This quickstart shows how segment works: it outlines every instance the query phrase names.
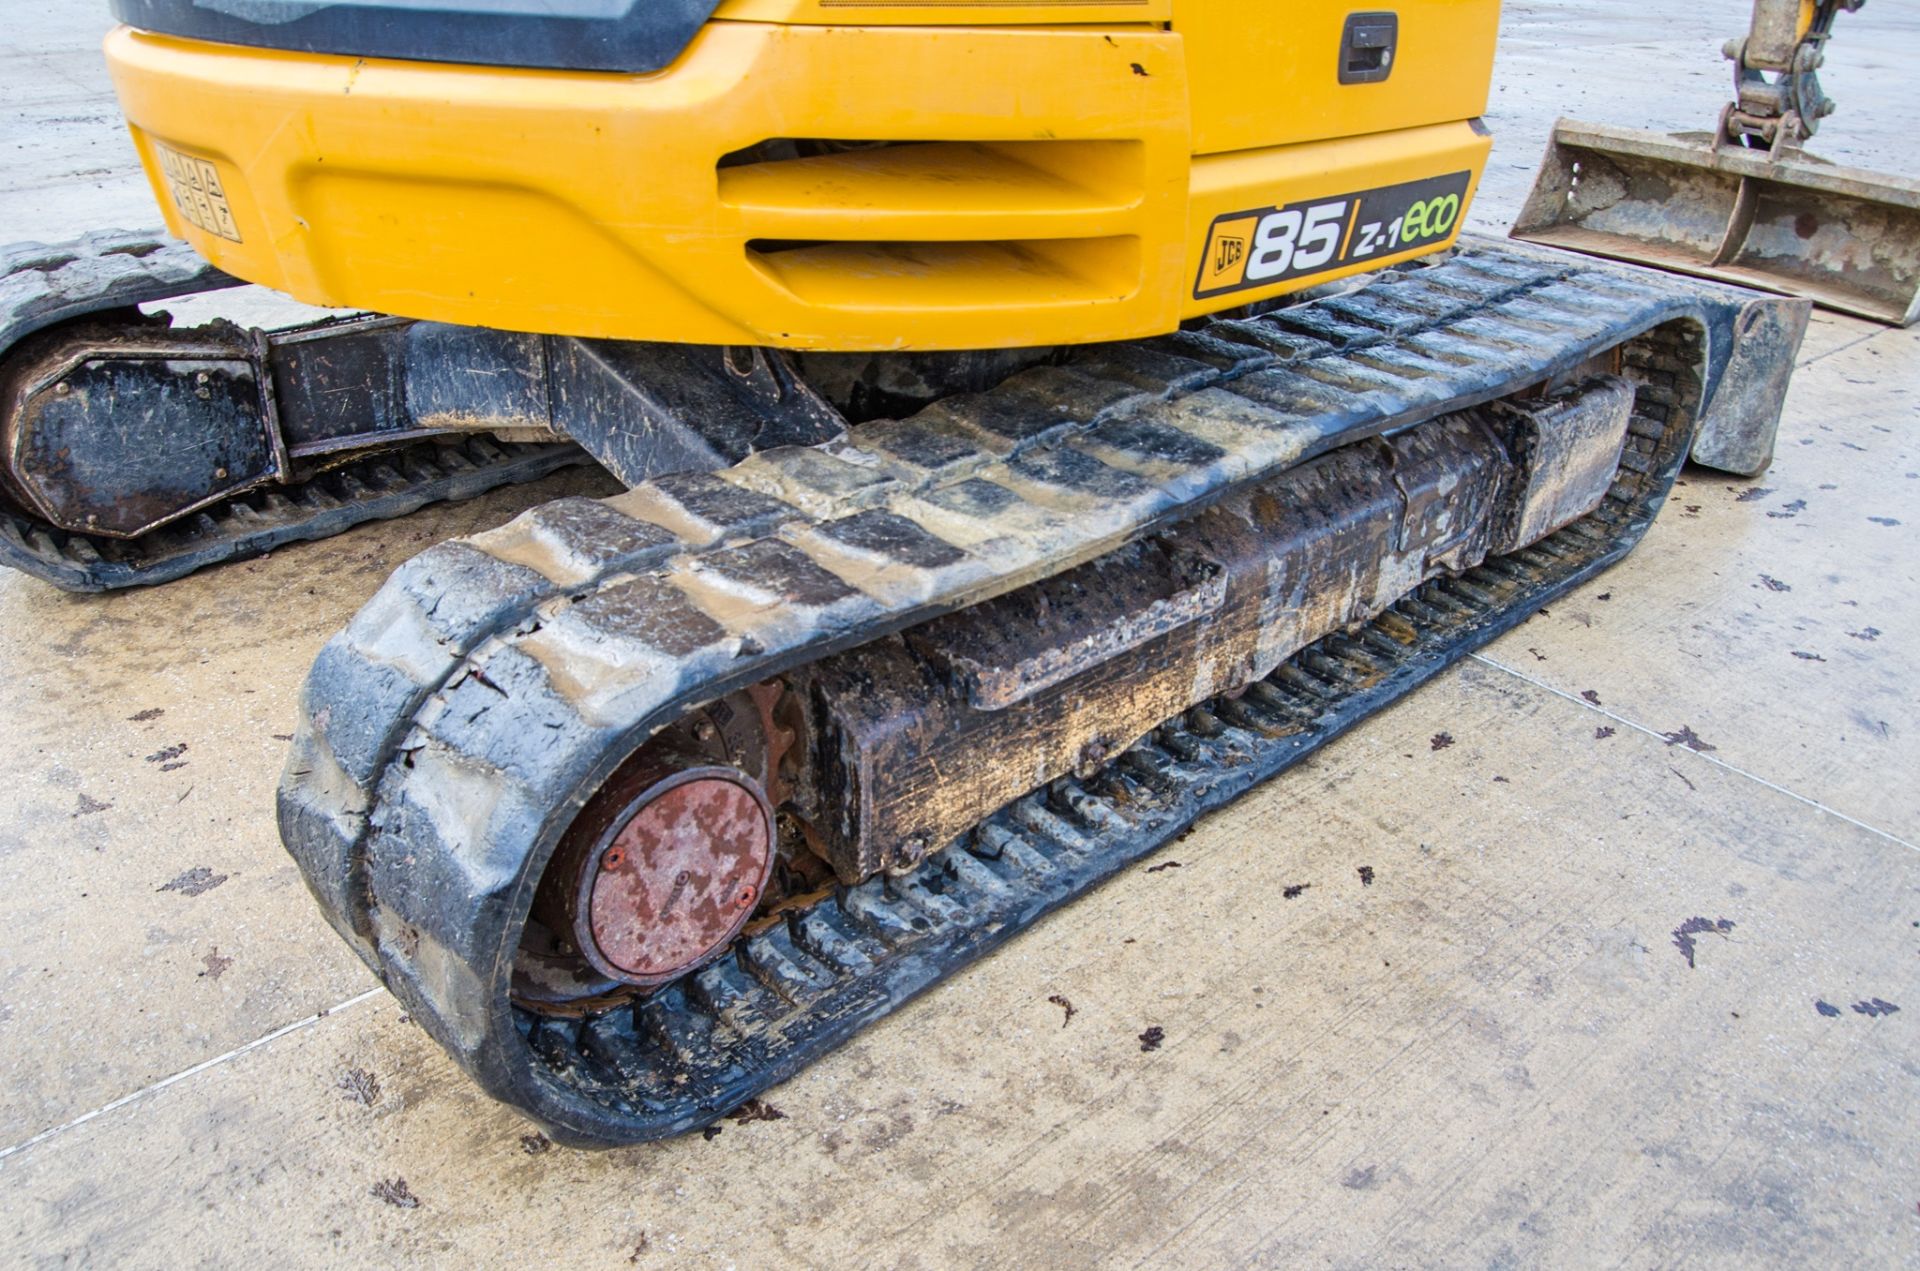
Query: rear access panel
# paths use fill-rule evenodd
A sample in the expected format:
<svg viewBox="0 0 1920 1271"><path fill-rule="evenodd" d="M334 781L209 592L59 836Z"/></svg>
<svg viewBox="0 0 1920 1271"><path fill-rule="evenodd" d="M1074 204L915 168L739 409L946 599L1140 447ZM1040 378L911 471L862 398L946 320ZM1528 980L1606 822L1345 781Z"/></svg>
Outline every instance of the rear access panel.
<svg viewBox="0 0 1920 1271"><path fill-rule="evenodd" d="M1184 41L1190 70L1194 153L1202 155L1360 135L1475 118L1485 112L1500 13L1498 0L1407 0L1393 5L1300 0L1289 3L1228 3L1223 0L1176 0L1173 29Z"/></svg>

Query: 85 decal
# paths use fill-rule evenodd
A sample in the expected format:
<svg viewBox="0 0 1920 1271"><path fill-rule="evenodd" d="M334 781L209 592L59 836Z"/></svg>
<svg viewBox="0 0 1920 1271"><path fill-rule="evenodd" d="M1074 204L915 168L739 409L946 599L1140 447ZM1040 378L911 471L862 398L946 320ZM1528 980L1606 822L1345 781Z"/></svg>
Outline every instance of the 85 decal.
<svg viewBox="0 0 1920 1271"><path fill-rule="evenodd" d="M1443 241L1458 226L1471 174L1461 172L1367 190L1347 195L1307 200L1219 216L1211 224L1194 291L1197 298L1268 285Z"/></svg>

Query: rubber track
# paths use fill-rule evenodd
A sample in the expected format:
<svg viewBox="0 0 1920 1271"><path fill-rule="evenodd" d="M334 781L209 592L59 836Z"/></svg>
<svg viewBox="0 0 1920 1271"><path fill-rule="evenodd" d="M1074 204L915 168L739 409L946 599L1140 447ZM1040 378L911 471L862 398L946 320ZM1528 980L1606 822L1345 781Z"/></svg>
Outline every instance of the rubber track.
<svg viewBox="0 0 1920 1271"><path fill-rule="evenodd" d="M308 681L281 795L281 833L331 920L419 1019L490 1092L530 1112L565 1142L602 1145L664 1135L709 1121L1416 683L1628 549L1659 505L1690 441L1697 390L1663 402L1668 386L1721 359L1739 299L1554 255L1476 242L1445 263L1391 275L1360 293L1156 340L1082 350L1069 365L1021 372L991 393L947 399L907 421L870 423L823 447L762 452L725 473L671 476L607 501L560 500L487 534L433 548L403 567L321 655ZM738 954L646 1002L584 1025L537 1022L507 1007L506 980L519 925L555 836L615 762L688 705L1073 565L1329 447L1510 392L1666 324L1695 344L1640 371L1654 382L1607 507L1537 547L1421 593L1361 640L1326 640L1281 667L1248 711L1274 710L1272 736L1242 725L1210 737L1177 729L1123 757L1116 777L1162 791L1159 811L1123 808L1074 783L1020 803L900 883L872 882L744 944Z"/></svg>
<svg viewBox="0 0 1920 1271"><path fill-rule="evenodd" d="M571 444L500 443L485 437L458 437L388 449L337 467L301 485L264 487L234 497L130 541L63 531L0 506L0 563L69 591L94 592L169 581L209 565L259 555L290 542L328 537L362 522L405 515L435 501L467 499L503 485L536 479L566 466L590 461ZM240 282L209 265L186 244L153 232L107 230L64 244L19 243L0 249L0 355L36 331L83 316L239 286Z"/></svg>
<svg viewBox="0 0 1920 1271"><path fill-rule="evenodd" d="M0 509L0 564L32 575L70 592L96 592L167 582L213 564L256 557L289 543L329 537L364 522L403 516L435 502L468 499L504 485L530 481L589 460L572 444L521 444L473 436L382 451L290 487L267 487L242 494L129 541L97 538L62 531Z"/></svg>
<svg viewBox="0 0 1920 1271"><path fill-rule="evenodd" d="M102 230L61 245L26 242L0 247L0 350L7 350L34 332L80 316L244 285L206 262L185 243L153 231Z"/></svg>

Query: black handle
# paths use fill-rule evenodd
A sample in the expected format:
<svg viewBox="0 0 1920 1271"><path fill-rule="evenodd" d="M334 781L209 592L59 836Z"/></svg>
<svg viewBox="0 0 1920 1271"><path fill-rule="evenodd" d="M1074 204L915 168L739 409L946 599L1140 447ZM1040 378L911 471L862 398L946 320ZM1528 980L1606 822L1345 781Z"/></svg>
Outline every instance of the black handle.
<svg viewBox="0 0 1920 1271"><path fill-rule="evenodd" d="M1344 25L1339 53L1338 76L1340 84L1374 83L1386 80L1390 74L1397 43L1398 19L1395 12L1379 11L1349 14Z"/></svg>

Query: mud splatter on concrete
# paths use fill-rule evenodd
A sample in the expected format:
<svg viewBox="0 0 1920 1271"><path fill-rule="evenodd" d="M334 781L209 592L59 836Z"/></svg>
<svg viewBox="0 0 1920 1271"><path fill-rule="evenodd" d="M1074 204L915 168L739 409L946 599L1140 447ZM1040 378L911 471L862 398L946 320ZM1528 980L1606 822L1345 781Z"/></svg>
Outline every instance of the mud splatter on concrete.
<svg viewBox="0 0 1920 1271"><path fill-rule="evenodd" d="M230 875L216 872L206 866L196 866L182 873L155 890L161 892L173 891L188 897L197 897L216 888L229 879Z"/></svg>
<svg viewBox="0 0 1920 1271"><path fill-rule="evenodd" d="M1448 733L1443 731L1433 735L1430 739L1430 750L1436 752L1450 747L1455 744L1455 739Z"/></svg>
<svg viewBox="0 0 1920 1271"><path fill-rule="evenodd" d="M1348 1172L1341 1180L1341 1187L1354 1190L1370 1190L1378 1186L1377 1165L1370 1165L1363 1168L1356 1168Z"/></svg>
<svg viewBox="0 0 1920 1271"><path fill-rule="evenodd" d="M74 818L95 814L113 808L113 803L94 799L84 792L79 792L76 810L69 815Z"/></svg>
<svg viewBox="0 0 1920 1271"><path fill-rule="evenodd" d="M1065 1028L1076 1013L1076 1009L1068 998L1060 994L1054 994L1047 997L1048 1002L1061 1008L1064 1012L1061 1027Z"/></svg>
<svg viewBox="0 0 1920 1271"><path fill-rule="evenodd" d="M1682 725L1679 729L1663 734L1663 740L1669 745L1683 745L1696 752L1702 753L1713 752L1718 748L1707 742L1696 734L1689 725Z"/></svg>
<svg viewBox="0 0 1920 1271"><path fill-rule="evenodd" d="M1857 1013L1873 1018L1881 1017L1898 1012L1900 1008L1896 1005L1876 997L1853 1003L1850 1009Z"/></svg>
<svg viewBox="0 0 1920 1271"><path fill-rule="evenodd" d="M1616 730L1610 726L1600 726L1595 728L1594 737L1597 740L1609 738L1615 735Z"/></svg>
<svg viewBox="0 0 1920 1271"><path fill-rule="evenodd" d="M1697 792L1697 788L1694 783L1678 770L1669 765L1669 771L1681 781L1690 791Z"/></svg>
<svg viewBox="0 0 1920 1271"><path fill-rule="evenodd" d="M335 1086L351 1101L364 1106L371 1106L379 1100L382 1088L375 1074L366 1069L354 1067L346 1070L336 1079Z"/></svg>
<svg viewBox="0 0 1920 1271"><path fill-rule="evenodd" d="M1371 866L1363 865L1358 868L1358 875L1363 886L1371 886L1375 880L1375 869Z"/></svg>
<svg viewBox="0 0 1920 1271"><path fill-rule="evenodd" d="M786 1114L771 1103L758 1098L750 1098L726 1115L738 1126L760 1121L774 1121L786 1119Z"/></svg>
<svg viewBox="0 0 1920 1271"><path fill-rule="evenodd" d="M1158 1050L1165 1040L1165 1030L1160 1026L1156 1025L1149 1027L1139 1034L1138 1039L1141 1052L1150 1052Z"/></svg>
<svg viewBox="0 0 1920 1271"><path fill-rule="evenodd" d="M1823 1000L1816 999L1814 1005L1817 1013L1824 1017L1831 1018L1839 1017L1842 1013L1839 1008Z"/></svg>
<svg viewBox="0 0 1920 1271"><path fill-rule="evenodd" d="M1602 705L1602 700L1596 690L1591 689L1587 689L1580 692L1580 697L1591 705L1598 706Z"/></svg>
<svg viewBox="0 0 1920 1271"><path fill-rule="evenodd" d="M722 1134L724 1127L716 1124L707 1126L702 1129L701 1134L704 1141L711 1142Z"/></svg>
<svg viewBox="0 0 1920 1271"><path fill-rule="evenodd" d="M1808 505L1804 499L1795 499L1783 505L1781 509L1768 511L1766 515L1773 519L1792 519Z"/></svg>
<svg viewBox="0 0 1920 1271"><path fill-rule="evenodd" d="M893 1111L879 1111L876 1118L861 1133L861 1144L872 1152L883 1152L901 1142L915 1130L915 1120L909 1112L896 1107Z"/></svg>
<svg viewBox="0 0 1920 1271"><path fill-rule="evenodd" d="M1807 661L1824 663L1827 659L1820 655L1811 652L1799 650L1793 650L1792 655L1794 658Z"/></svg>
<svg viewBox="0 0 1920 1271"><path fill-rule="evenodd" d="M1847 636L1858 640L1870 642L1876 640L1882 633L1879 629L1869 626L1857 631L1848 631Z"/></svg>
<svg viewBox="0 0 1920 1271"><path fill-rule="evenodd" d="M130 722L148 722L164 716L164 708L144 708L128 718Z"/></svg>
<svg viewBox="0 0 1920 1271"><path fill-rule="evenodd" d="M1774 492L1773 488L1755 486L1745 490L1736 497L1735 501L1739 503L1746 503L1755 502L1763 499Z"/></svg>
<svg viewBox="0 0 1920 1271"><path fill-rule="evenodd" d="M1145 872L1151 873L1160 872L1169 869L1181 867L1181 862L1174 860L1169 860L1146 868Z"/></svg>
<svg viewBox="0 0 1920 1271"><path fill-rule="evenodd" d="M1895 527L1900 525L1901 523L1898 519L1884 516L1871 516L1866 519L1871 523L1889 527Z"/></svg>
<svg viewBox="0 0 1920 1271"><path fill-rule="evenodd" d="M179 759L189 748L187 743L181 742L163 748L145 757L145 762L166 764Z"/></svg>
<svg viewBox="0 0 1920 1271"><path fill-rule="evenodd" d="M1791 592L1792 586L1765 573L1758 575L1761 583L1769 590L1778 593Z"/></svg>
<svg viewBox="0 0 1920 1271"><path fill-rule="evenodd" d="M1723 918L1712 920L1696 916L1685 921L1672 932L1673 943L1685 959L1690 969L1696 967L1696 935L1706 934L1728 935L1735 927L1735 923Z"/></svg>
<svg viewBox="0 0 1920 1271"><path fill-rule="evenodd" d="M542 1133L533 1133L520 1136L519 1143L521 1150L526 1154L532 1156L543 1155L552 1149L554 1143Z"/></svg>
<svg viewBox="0 0 1920 1271"><path fill-rule="evenodd" d="M1298 897L1311 887L1311 883L1283 886L1282 894L1284 899L1293 899Z"/></svg>
<svg viewBox="0 0 1920 1271"><path fill-rule="evenodd" d="M217 981L232 964L235 959L220 954L217 946L212 946L202 960L205 969L197 974L197 978L209 978Z"/></svg>
<svg viewBox="0 0 1920 1271"><path fill-rule="evenodd" d="M409 1210L419 1208L421 1204L420 1199L414 1195L403 1177L396 1177L389 1180L380 1180L369 1189L371 1195L394 1207Z"/></svg>

